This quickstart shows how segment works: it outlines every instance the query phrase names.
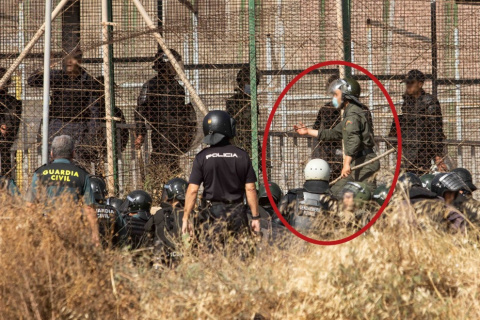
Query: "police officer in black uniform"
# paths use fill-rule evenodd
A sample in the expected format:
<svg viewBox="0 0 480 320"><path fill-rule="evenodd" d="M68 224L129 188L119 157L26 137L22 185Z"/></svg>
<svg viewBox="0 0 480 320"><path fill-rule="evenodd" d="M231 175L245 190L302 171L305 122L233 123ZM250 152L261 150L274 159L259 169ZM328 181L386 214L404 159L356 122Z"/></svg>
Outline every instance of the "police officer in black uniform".
<svg viewBox="0 0 480 320"><path fill-rule="evenodd" d="M303 188L289 190L282 200L279 209L282 215L286 217L291 226L295 228L298 232L305 233L316 232L317 222L333 212L337 212L337 204L336 200L332 195L329 188L330 168L327 162L322 159L312 159L307 164L304 171L305 181Z"/></svg>
<svg viewBox="0 0 480 320"><path fill-rule="evenodd" d="M127 242L131 249L136 249L146 245L150 239L149 238L147 233L145 230L145 226L151 216L150 212L153 200L151 196L146 192L142 190L135 190L128 194L125 202L122 207L122 211L126 212L124 216L126 222L127 234Z"/></svg>
<svg viewBox="0 0 480 320"><path fill-rule="evenodd" d="M205 231L213 231L209 228L214 228L213 235L221 237L227 232L237 236L248 230L247 210L243 200L245 195L252 214L252 220L251 225L254 231L259 233L260 229L257 196L255 183L257 179L247 152L231 144L229 140L235 137L235 121L227 112L216 110L208 113L203 120L204 142L210 146L197 154L194 161L186 196L184 216L182 226L182 232L187 233L192 231L189 217L194 207L200 185L204 185L203 197L204 205L198 219L200 224ZM206 239L213 245L210 239ZM224 238L219 240L223 242Z"/></svg>
<svg viewBox="0 0 480 320"><path fill-rule="evenodd" d="M188 184L184 179L178 178L173 178L164 185L162 196L161 210L159 210L150 218L145 227L146 231L151 233L154 241L154 246L156 253L161 255L163 262L174 260L179 257L175 251L177 242L181 236L182 221L184 213L185 195Z"/></svg>
<svg viewBox="0 0 480 320"><path fill-rule="evenodd" d="M108 205L105 196L108 193L105 181L101 178L97 176L91 176L90 178L91 188L95 202L93 206L96 210L99 227L99 232L101 236L102 245L105 247L111 246L116 247L122 245L126 239L127 234L125 221L123 217L115 207Z"/></svg>
<svg viewBox="0 0 480 320"><path fill-rule="evenodd" d="M38 201L38 194L41 188L47 196L47 203L53 208L55 200L62 196L68 197L68 199L78 203L83 198L84 210L89 224L92 229L92 236L96 245L100 244L99 240L97 216L95 211L92 206L95 202L91 188L91 184L89 174L82 168L72 163L74 156L74 142L70 136L62 135L54 138L51 147L51 157L54 161L37 169L33 176L31 184L26 196L26 201L30 203L34 203Z"/></svg>

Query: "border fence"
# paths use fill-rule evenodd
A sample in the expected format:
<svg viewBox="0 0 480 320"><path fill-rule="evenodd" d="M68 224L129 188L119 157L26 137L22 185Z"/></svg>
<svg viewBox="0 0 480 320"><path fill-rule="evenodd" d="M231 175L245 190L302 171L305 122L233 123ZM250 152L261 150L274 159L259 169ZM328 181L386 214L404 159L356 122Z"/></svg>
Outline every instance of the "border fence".
<svg viewBox="0 0 480 320"><path fill-rule="evenodd" d="M477 54L480 28L480 1L428 0L340 0L336 1L250 0L139 0L156 27L149 26L134 0L106 0L104 22L100 0L68 0L52 24L52 70L49 131L53 134L72 132L77 138L78 161L92 173L112 177L111 192L123 193L141 187L153 192L172 176L188 177L194 155L201 149L203 105L209 110L226 109L237 119L237 144L251 153L254 165L261 176L261 158L266 157L269 178L287 189L302 186L304 165L313 155L329 160L336 178L341 168L341 144L297 137L292 130L294 124L301 122L321 128L334 125L340 114L327 105L330 99L325 89L332 77L347 74L358 80L362 88L361 100L372 112L379 152L397 146L391 131L392 115L382 92L366 76L348 68L323 68L304 77L292 88L281 103L272 125L266 155L260 151L266 120L279 94L296 75L313 64L329 60L347 60L365 67L383 83L395 103L396 111L421 134L403 140L405 145L417 145L417 155L439 153L432 138L440 129L444 135L441 157L450 168L464 167L472 171L475 183L480 183L480 171L477 159L480 155L480 61ZM41 163L42 92L43 36L14 70L11 79L0 93L0 105L3 113L0 150L2 175L13 175L22 190L27 188L30 175ZM8 70L21 55L43 23L45 0L9 0L0 3L0 67ZM412 69L422 70L426 78L423 88L440 102L442 116L436 127L419 123L407 116L404 77ZM393 172L396 156L392 154L381 161L384 172ZM155 32L164 40L170 54L160 47ZM172 67L172 55L182 69L182 73ZM180 74L185 74L188 84L181 80ZM54 9L62 1L53 0Z"/></svg>

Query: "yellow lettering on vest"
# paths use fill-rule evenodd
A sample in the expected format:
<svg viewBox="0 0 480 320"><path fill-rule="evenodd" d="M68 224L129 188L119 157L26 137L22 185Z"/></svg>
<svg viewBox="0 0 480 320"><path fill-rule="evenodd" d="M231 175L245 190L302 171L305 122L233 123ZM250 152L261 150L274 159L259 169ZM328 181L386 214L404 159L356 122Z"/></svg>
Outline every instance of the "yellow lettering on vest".
<svg viewBox="0 0 480 320"><path fill-rule="evenodd" d="M70 176L66 176L66 180L64 180L70 182Z"/></svg>
<svg viewBox="0 0 480 320"><path fill-rule="evenodd" d="M51 178L51 180L56 180L56 176L54 175L52 175Z"/></svg>
<svg viewBox="0 0 480 320"><path fill-rule="evenodd" d="M60 171L62 175L65 175L65 170L62 170Z"/></svg>
<svg viewBox="0 0 480 320"><path fill-rule="evenodd" d="M76 177L80 177L79 176L78 172L74 172L74 176Z"/></svg>
<svg viewBox="0 0 480 320"><path fill-rule="evenodd" d="M60 171L57 169L56 171L55 169L55 174L58 175L60 175Z"/></svg>
<svg viewBox="0 0 480 320"><path fill-rule="evenodd" d="M60 181L64 181L65 176L59 176L58 179Z"/></svg>
<svg viewBox="0 0 480 320"><path fill-rule="evenodd" d="M51 176L52 175L54 174L54 170L53 169L49 169L48 172Z"/></svg>
<svg viewBox="0 0 480 320"><path fill-rule="evenodd" d="M48 174L48 170L44 170L42 173L42 175L47 175Z"/></svg>
<svg viewBox="0 0 480 320"><path fill-rule="evenodd" d="M66 175L70 175L71 171L70 170L66 170Z"/></svg>

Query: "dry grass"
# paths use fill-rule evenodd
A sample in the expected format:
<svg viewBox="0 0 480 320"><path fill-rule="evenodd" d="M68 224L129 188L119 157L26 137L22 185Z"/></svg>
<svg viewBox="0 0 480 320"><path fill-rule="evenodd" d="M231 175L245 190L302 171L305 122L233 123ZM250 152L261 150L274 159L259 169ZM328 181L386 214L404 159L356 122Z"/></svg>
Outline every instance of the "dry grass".
<svg viewBox="0 0 480 320"><path fill-rule="evenodd" d="M132 254L125 251L104 251L91 247L88 229L81 222L79 212L71 207L57 208L47 219L41 216L42 208L30 209L20 202L12 202L5 198L0 199L3 208L0 223L0 319L253 319L257 313L269 319L471 319L480 318L479 290L480 280L478 244L471 233L466 237L444 233L429 225L422 231L411 229L408 224L397 223L395 209L383 223L382 230L374 229L366 235L340 246L320 247L295 240L290 249L283 250L262 246L257 249L255 258L242 260L237 254L192 254L184 249L182 261L173 268L154 270L137 258L137 263L132 263Z"/></svg>

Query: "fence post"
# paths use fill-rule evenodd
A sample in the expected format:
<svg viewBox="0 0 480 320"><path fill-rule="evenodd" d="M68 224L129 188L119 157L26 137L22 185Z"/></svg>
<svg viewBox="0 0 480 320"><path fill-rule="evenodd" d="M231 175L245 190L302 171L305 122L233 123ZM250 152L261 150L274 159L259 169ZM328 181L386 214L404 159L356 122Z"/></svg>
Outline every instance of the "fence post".
<svg viewBox="0 0 480 320"><path fill-rule="evenodd" d="M249 9L249 45L250 77L251 99L251 120L252 142L251 151L252 149L252 165L258 177L258 116L257 91L257 78L256 55L256 42L255 31L256 23L255 0L249 0L248 11Z"/></svg>
<svg viewBox="0 0 480 320"><path fill-rule="evenodd" d="M115 102L114 93L113 52L113 46L109 42L111 41L112 21L112 5L111 0L102 0L102 14L103 36L104 43L103 48L104 76L105 103L106 125L107 152L108 172L108 177L107 182L109 193L116 193L118 189L118 183L116 153L116 141L114 113L114 108Z"/></svg>
<svg viewBox="0 0 480 320"><path fill-rule="evenodd" d="M50 68L51 46L51 30L52 8L52 0L47 0L45 3L45 23L44 58L43 90L43 117L42 140L42 165L48 163L48 140L49 114L50 80Z"/></svg>

